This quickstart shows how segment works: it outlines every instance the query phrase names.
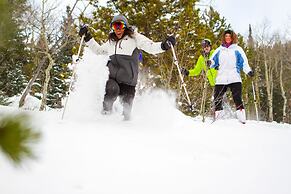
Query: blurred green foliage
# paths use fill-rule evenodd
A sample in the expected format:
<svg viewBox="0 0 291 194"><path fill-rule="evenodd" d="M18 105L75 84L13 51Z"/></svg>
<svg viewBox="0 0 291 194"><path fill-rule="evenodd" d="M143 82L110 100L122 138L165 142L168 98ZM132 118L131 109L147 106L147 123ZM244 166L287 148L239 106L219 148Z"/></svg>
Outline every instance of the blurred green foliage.
<svg viewBox="0 0 291 194"><path fill-rule="evenodd" d="M0 148L5 155L16 165L20 165L24 160L29 159L35 159L36 157L33 151L33 146L39 141L41 137L41 133L35 130L32 125L31 126L32 121L29 115L22 113L20 113L15 115L11 114L12 115L5 115L1 117L0 122Z"/></svg>

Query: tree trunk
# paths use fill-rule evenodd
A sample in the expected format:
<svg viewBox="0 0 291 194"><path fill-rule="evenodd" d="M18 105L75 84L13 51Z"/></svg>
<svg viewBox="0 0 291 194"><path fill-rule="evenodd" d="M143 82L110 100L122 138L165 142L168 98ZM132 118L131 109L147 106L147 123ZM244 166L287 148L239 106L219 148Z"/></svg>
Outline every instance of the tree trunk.
<svg viewBox="0 0 291 194"><path fill-rule="evenodd" d="M48 66L45 71L45 78L43 87L42 92L42 98L40 108L39 110L41 111L45 109L46 103L47 91L48 85L50 78L50 71L52 67L53 63L51 62L53 61L51 56L49 52L49 48L48 41L46 35L46 31L45 14L45 8L46 0L43 0L42 3L42 7L41 24L41 33L40 38L42 41L44 52L48 58L49 62Z"/></svg>
<svg viewBox="0 0 291 194"><path fill-rule="evenodd" d="M259 74L260 70L259 65L260 64L258 59L259 57L259 55L258 54L256 58L255 59L254 64L253 68L254 66L255 77L250 81L251 93L246 92L246 96L248 107L249 108L248 112L250 112L250 110L253 110L255 115L256 115L256 120L259 120L260 116L259 115L260 106L259 85L258 81L260 76ZM250 103L251 99L250 101L251 97L253 99L253 103ZM253 116L253 112L252 114L249 116ZM248 88L247 91L249 91Z"/></svg>
<svg viewBox="0 0 291 194"><path fill-rule="evenodd" d="M272 96L272 75L271 68L269 68L265 51L264 52L264 58L265 74L266 88L267 92L268 112L268 116L267 120L271 122L273 121L273 113Z"/></svg>
<svg viewBox="0 0 291 194"><path fill-rule="evenodd" d="M42 98L40 108L39 110L41 111L45 110L46 104L47 95L48 87L50 79L50 70L52 69L54 62L54 61L49 53L47 53L49 61L49 64L45 71L45 79L43 88L42 93Z"/></svg>
<svg viewBox="0 0 291 194"><path fill-rule="evenodd" d="M273 90L274 86L273 79L273 69L271 66L269 69L269 74L270 90L270 95L268 99L269 99L268 102L270 108L269 111L269 119L271 123L273 120Z"/></svg>
<svg viewBox="0 0 291 194"><path fill-rule="evenodd" d="M25 102L25 100L27 96L31 90L31 88L33 84L37 78L40 73L41 70L46 60L46 58L43 58L39 64L38 65L35 73L31 79L30 80L21 97L19 101L19 108L23 106Z"/></svg>
<svg viewBox="0 0 291 194"><path fill-rule="evenodd" d="M281 59L280 66L280 77L279 75L280 82L281 94L284 101L283 105L282 120L284 124L286 122L287 114L286 114L287 100L286 93L284 88L283 79L283 62Z"/></svg>
<svg viewBox="0 0 291 194"><path fill-rule="evenodd" d="M256 96L256 100L258 111L258 113L260 109L261 111L261 107L260 104L261 106L260 96L260 92L258 80L259 80L259 76L258 71L259 73L260 71L259 62L257 61L256 69L255 72L257 72L255 75L256 76L254 80L255 91L256 95L255 98ZM260 115L259 113L258 115Z"/></svg>

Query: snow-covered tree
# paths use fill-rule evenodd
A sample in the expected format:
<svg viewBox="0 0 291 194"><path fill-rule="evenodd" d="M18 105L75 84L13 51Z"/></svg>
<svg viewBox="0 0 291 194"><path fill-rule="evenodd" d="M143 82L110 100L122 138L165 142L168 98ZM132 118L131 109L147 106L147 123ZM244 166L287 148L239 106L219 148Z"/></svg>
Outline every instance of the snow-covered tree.
<svg viewBox="0 0 291 194"><path fill-rule="evenodd" d="M1 91L7 96L11 96L19 94L24 89L26 82L26 77L23 73L23 69L25 65L29 63L29 53L26 47L24 40L26 39L24 31L23 20L23 13L27 8L26 0L16 1L11 1L5 0L1 1L0 8L0 16L1 20L0 25L0 84Z"/></svg>

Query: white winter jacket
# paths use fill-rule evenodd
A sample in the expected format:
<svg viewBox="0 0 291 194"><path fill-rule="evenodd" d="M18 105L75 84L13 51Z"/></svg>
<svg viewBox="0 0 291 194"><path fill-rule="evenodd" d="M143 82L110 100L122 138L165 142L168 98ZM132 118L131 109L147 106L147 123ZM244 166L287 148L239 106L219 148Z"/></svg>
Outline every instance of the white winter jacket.
<svg viewBox="0 0 291 194"><path fill-rule="evenodd" d="M108 41L102 45L100 45L92 38L87 44L91 50L97 54L102 54L109 55L108 63L107 65L109 69L109 78L114 79L118 82L134 86L137 84L138 72L138 68L140 51L139 49L143 50L148 53L152 54L156 54L164 52L161 47L161 42L154 42L138 32L134 32L132 39L127 35L121 39L117 41Z"/></svg>
<svg viewBox="0 0 291 194"><path fill-rule="evenodd" d="M216 85L225 85L237 82L242 82L240 74L241 68L247 75L251 70L251 69L248 63L248 60L245 53L241 47L236 44L232 44L227 48L223 46L222 45L215 50L210 59L212 63L211 64L210 68L213 68L218 69L216 80Z"/></svg>

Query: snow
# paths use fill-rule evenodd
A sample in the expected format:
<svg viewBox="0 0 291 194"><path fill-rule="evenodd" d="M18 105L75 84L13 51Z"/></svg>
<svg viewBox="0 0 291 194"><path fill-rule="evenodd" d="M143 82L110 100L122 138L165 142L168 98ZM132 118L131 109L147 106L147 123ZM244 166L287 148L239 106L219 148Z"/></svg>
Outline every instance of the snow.
<svg viewBox="0 0 291 194"><path fill-rule="evenodd" d="M28 94L25 100L25 102L22 108L26 110L39 110L41 103L41 101L37 98ZM10 106L17 108L19 105L19 101L21 97L22 96L14 96L10 98L9 98L8 102L10 102ZM51 108L47 107L46 107L48 111Z"/></svg>
<svg viewBox="0 0 291 194"><path fill-rule="evenodd" d="M113 115L105 116L100 114L104 92L104 87L108 73L105 56L96 56L86 49L83 58L77 66L77 80L74 85L74 91L69 96L65 117L62 121L61 112L52 110L46 112L30 111L42 132L42 142L35 148L39 157L37 161L27 161L22 168L15 168L0 154L0 194L93 194L187 194L234 194L291 194L291 125L284 124L249 121L244 125L234 119L202 122L200 118L187 117L175 108L175 93L158 89L150 90L136 96L133 109L133 116L131 121L123 121L121 114L122 108L117 100ZM15 112L16 108L1 106L0 113Z"/></svg>

